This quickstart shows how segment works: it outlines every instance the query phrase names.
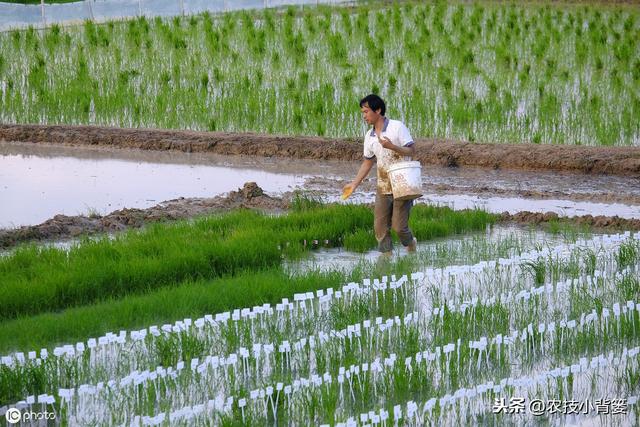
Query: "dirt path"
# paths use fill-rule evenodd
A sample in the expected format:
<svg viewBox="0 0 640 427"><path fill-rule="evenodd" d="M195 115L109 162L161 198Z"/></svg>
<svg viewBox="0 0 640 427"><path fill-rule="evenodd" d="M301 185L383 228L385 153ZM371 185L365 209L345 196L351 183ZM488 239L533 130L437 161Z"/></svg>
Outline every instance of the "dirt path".
<svg viewBox="0 0 640 427"><path fill-rule="evenodd" d="M92 126L8 125L0 125L0 141L62 144L72 146L106 146L118 148L131 148L149 150L173 150L185 152L207 152L225 155L241 155L323 160L358 160L362 157L360 140L268 135L249 133L230 133L143 129L126 129ZM459 166L475 166L500 169L567 171L589 174L605 174L636 177L640 177L640 147L589 147L522 144L483 144L444 140L420 139L416 141L417 153L416 158L424 164L432 164L452 167Z"/></svg>
<svg viewBox="0 0 640 427"><path fill-rule="evenodd" d="M135 228L140 228L149 223L184 219L239 208L246 208L272 212L285 212L289 207L293 193L285 193L281 198L267 196L255 182L248 182L240 189L230 192L227 197L220 196L213 198L181 198L164 202L146 209L121 209L103 216L97 215L88 217L81 215L75 216L57 215L41 224L32 226L25 226L14 229L0 229L0 249L8 249L24 242L65 240L83 235L92 235L120 231ZM615 216L596 216L587 215L560 219L565 222L580 225L588 225L604 231L633 230L640 230L640 219L629 220ZM525 211L512 214L504 213L499 216L499 221L541 225L560 218L554 213L537 213Z"/></svg>

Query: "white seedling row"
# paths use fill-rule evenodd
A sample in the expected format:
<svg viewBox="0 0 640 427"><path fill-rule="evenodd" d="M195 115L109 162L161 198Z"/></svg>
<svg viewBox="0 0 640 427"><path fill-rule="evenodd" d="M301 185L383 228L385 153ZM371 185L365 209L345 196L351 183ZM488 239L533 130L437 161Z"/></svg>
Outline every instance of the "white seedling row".
<svg viewBox="0 0 640 427"><path fill-rule="evenodd" d="M454 425L461 419L467 420L469 415L482 414L492 407L492 403L485 398L472 399L465 395L475 395L472 389L460 389L453 395L445 396L441 398L432 398L421 404L411 401L398 405L394 405L391 411L381 408L361 414L357 417L351 416L345 422L336 422L335 427L363 427L395 425L422 426L430 424L435 425ZM563 421L557 425L573 424L577 421L586 422L597 417L597 415L582 414L577 416L570 415L566 418L573 418L572 422L567 423ZM633 415L622 415L615 421L620 425L632 423ZM638 395L631 395L624 399L630 407L638 404ZM476 395L482 394L486 384L477 385ZM438 416L433 413L437 404L445 413ZM512 415L523 422L522 418L527 417L526 413L523 409L522 414ZM148 418L141 420L149 422L145 425L153 425L154 420ZM190 413L191 418L200 414ZM185 416L184 412L180 414Z"/></svg>
<svg viewBox="0 0 640 427"><path fill-rule="evenodd" d="M235 310L214 315L206 315L195 320L187 319L159 327L155 325L139 330L121 331L117 334L110 332L98 338L90 338L86 342L81 342L55 347L52 353L56 357L71 358L81 356L87 349L96 354L103 348L107 348L107 355L112 356L116 347L143 340L149 335L156 337L172 333L188 332L192 324L197 330L209 325L227 324L231 320L235 322L246 320L260 322L260 327L264 327L267 318L274 315L283 320L288 316L287 321L300 316L307 317L326 310L334 299L347 299L368 294L373 290L394 290L402 287L409 282L406 275L397 280L384 276L381 281L377 279L364 279L361 286L356 283L349 283L336 292L333 288L304 293L294 295L293 302L285 297L275 308L268 304ZM496 266L520 266L524 263L546 258L552 254L567 257L575 249L592 249L608 253L631 239L640 240L640 232L632 236L629 232L621 234L598 236L590 240L579 240L575 243L559 245L553 248L544 248L539 251L531 251L506 259L501 258L497 261L483 261L473 265L460 265L441 268L429 268L422 272L412 273L410 283L415 287L456 282L456 278L467 275L463 281L469 283L480 283L482 277L497 277ZM49 351L41 348L39 357L36 351L23 352L18 352L0 358L0 365L24 364L28 360L35 362L49 358ZM508 292L506 297L500 297L509 302ZM487 288L483 288L481 293L486 294ZM516 276L513 271L511 279Z"/></svg>
<svg viewBox="0 0 640 427"><path fill-rule="evenodd" d="M374 320L366 320L346 327L340 330L320 331L316 334L291 342L286 340L279 343L254 344L251 349L242 347L236 352L224 355L207 355L199 359L191 359L190 366L192 371L202 373L209 369L213 371L213 378L208 378L206 383L211 386L218 384L222 387L231 375L232 371L236 380L271 375L278 362L275 356L276 352L280 354L280 370L296 372L304 368L313 369L313 364L307 359L309 351L312 355L316 351L330 351L344 347L346 341L360 347L362 351L380 351L381 342L397 339L401 333L409 327L418 328L418 312L412 312L401 318L397 316L385 319L378 317ZM72 396L94 395L98 399L101 390L108 394L118 391L132 385L136 386L167 377L175 380L185 367L185 362L180 360L175 367L158 366L152 370L139 371L135 370L118 380L113 379L107 382L100 382L96 384L85 384L69 389L59 389L58 397L66 399ZM19 406L30 400L35 400L33 395L15 404ZM329 346L333 350L326 350Z"/></svg>
<svg viewBox="0 0 640 427"><path fill-rule="evenodd" d="M418 312L406 316L402 323L398 317L384 321L380 319L374 323L365 321L360 324L350 326L341 331L333 331L324 335L325 339L313 337L302 339L290 346L286 341L277 346L257 344L252 354L247 349L225 356L204 356L202 363L197 359L190 361L191 372L184 381L177 381L178 376L184 373L185 363L180 361L175 368L158 367L153 371L133 372L118 381L101 382L95 385L85 384L73 389L60 389L58 395L62 401L69 401L68 415L81 418L80 413L96 414L95 406L114 395L128 396L135 395L137 387L152 382L161 389L179 388L182 393L189 394L189 390L216 390L221 393L232 376L236 379L254 377L269 378L272 373L270 366L277 364L276 358L269 355L278 347L288 365L288 369L296 373L302 364L314 359L314 353L328 350L323 348L328 345L330 338L346 339L367 337L367 332L387 331L395 325L401 328L417 324ZM520 331L514 329L510 335L497 335L491 338L483 337L467 342L472 354L471 359L477 360L476 370L480 370L482 364L490 367L489 354L494 350L500 364L501 348L509 352L505 360L512 360L511 353L526 352L529 347L527 340L537 340L543 355L546 348L553 348L557 330L561 341L573 342L577 334L588 332L599 334L606 333L610 310L605 307L599 317L595 310L579 315L580 321L573 320L538 324L535 329L531 323ZM419 363L423 359L430 361L439 360L443 357L448 360L455 355L460 366L460 351L462 343L458 342L436 347L433 351L427 351L416 354L415 361ZM625 307L615 303L611 309L619 328L620 316L627 316L631 322L634 311L640 311L640 303L629 302ZM361 367L364 372L370 369L375 372L380 363L378 359ZM33 395L18 403L14 406L23 407L36 399ZM394 364L397 357L393 354L384 360L384 367ZM408 356L405 360L405 365L410 371L414 359ZM53 396L38 396L38 402L52 401ZM340 368L337 381L344 381L345 368ZM325 381L331 381L331 375L327 371L322 377ZM449 372L443 372L432 380L438 381L438 377L446 377ZM291 360L297 360L298 368L293 370ZM461 367L463 372L474 370L470 367ZM587 359L582 357L579 364L586 365ZM597 359L592 358L590 366L599 363ZM365 339L360 345L364 348L368 347ZM524 343L522 350L516 347L519 343ZM379 354L382 349L375 349L374 354ZM354 366L350 366L348 371L354 372ZM262 349L272 349L261 354ZM126 399L119 404L126 406ZM572 366L572 370L578 370L578 366ZM632 357L636 350L632 349Z"/></svg>
<svg viewBox="0 0 640 427"><path fill-rule="evenodd" d="M373 320L366 320L346 327L340 330L318 331L318 333L295 341L286 340L276 344L270 343L255 343L250 349L242 347L236 352L225 355L208 355L198 359L191 359L191 370L202 372L208 368L233 370L236 377L248 379L253 375L270 375L271 367L276 365L275 352L281 353L280 370L286 369L295 372L305 367L310 367L305 350L327 347L333 342L334 347L341 348L347 340L362 346L362 348L372 350L381 341L394 339L405 328L418 324L418 312L412 312L401 318L397 316L385 319L378 317ZM58 396L66 398L73 396L94 395L101 390L112 392L131 385L138 385L161 378L169 377L175 379L185 367L185 362L181 361L174 367L157 366L154 370L134 371L118 380L113 379L95 384L85 384L69 389L59 389ZM15 406L22 407L27 402L33 401L41 403L54 401L52 396L43 395L37 397L29 396L23 401L18 402ZM224 372L219 378L228 378L230 372Z"/></svg>
<svg viewBox="0 0 640 427"><path fill-rule="evenodd" d="M360 337L363 331L387 331L395 325L401 325L400 319L397 315L394 319L383 319L379 317L374 320L366 320L357 324L350 325L341 330L333 330L326 332L320 331L316 334L291 342L283 341L278 344L266 343L255 343L250 350L242 347L235 353L224 356L207 355L208 362L214 361L214 365L235 359L248 363L249 355L253 356L250 367L255 367L255 371L259 372L258 360L268 360L270 354L276 349L281 353L287 353L288 368L296 370L310 362L305 359L298 359L292 356L291 350L302 350L308 341L311 348L315 347L317 342L319 348L332 339L350 339L354 336ZM542 323L536 325L530 324L521 331L513 329L510 335L496 337L495 344L506 343L519 337L523 341L528 335L532 337L534 329L540 333L546 331L553 332L557 329L562 332L560 338L562 343L565 329L574 330L578 324L578 332L582 331L583 326L604 319L604 328L611 313L618 320L619 316L635 310L640 310L640 305L628 300L625 305L615 304L609 309L605 307L602 311L602 319L597 316L595 309L588 313L583 313L579 318L579 324L574 320L560 320L556 327L556 322ZM515 302L528 302L531 295L551 295L554 290L556 298L570 288L572 281L558 283L555 287L549 285L532 288L528 291L522 291L515 295L504 295L499 299L491 297L481 302L481 306L491 306L498 301L503 304L509 304ZM468 310L472 310L480 303L476 298L469 302L465 302L459 305L447 305L447 310L453 313L464 313ZM425 323L435 318L442 320L445 310L444 306L422 311L421 316ZM134 370L121 379L120 384L126 385L129 379L133 380L138 375L153 375L146 369L141 374L138 370ZM406 315L402 322L405 326L418 319L418 312ZM372 350L371 345L372 341L366 342L355 341L356 343ZM93 390L88 383L79 387L88 390ZM67 360L65 365L73 367L75 361ZM119 381L111 380L106 382L112 387ZM481 346L483 341L487 343L485 336L476 345ZM156 368L161 372L166 368L160 366ZM198 363L197 359L193 359L190 364ZM179 364L175 371L180 371ZM375 337L369 335L369 340ZM169 367L169 374L173 368ZM263 375L268 373L262 370ZM295 362L292 367L291 360ZM495 343L490 340L489 344ZM36 364L41 363L36 360Z"/></svg>
<svg viewBox="0 0 640 427"><path fill-rule="evenodd" d="M547 308L552 309L554 300L566 300L566 294L577 285L614 287L615 281L638 271L638 264L621 271L615 269L612 252L627 241L640 239L640 234L625 233L529 252L507 259L481 262L473 265L432 268L399 278L365 279L362 284L350 283L338 290L330 289L294 295L293 300L284 299L274 307L268 304L176 322L174 325L152 326L139 331L109 333L102 337L71 345L55 347L52 358L44 348L38 357L35 351L2 357L0 363L6 368L17 369L46 364L47 368L60 371L66 366L99 371L112 380L58 390L59 402L70 425L99 422L145 425L179 422L213 412L231 417L233 411L261 416L274 416L280 394L286 399L289 414L299 412L306 401L295 398L299 392L338 383L342 402L365 373L372 376L373 384L382 388L394 379L384 372L393 372L397 357L395 353L384 353L402 347L401 335L407 328L420 326L422 339L428 336L428 323L444 319L445 306L434 307L426 303L419 308L420 312L410 312L414 307L403 306L405 301L421 302L418 291L428 286L445 287L457 283L482 283L485 297L482 301L476 296L455 304L464 293L456 291L453 298L447 300L446 309L453 313L464 313L479 306L529 304L537 297L546 297ZM545 354L560 340L560 347L573 341L578 334L587 333L597 337L615 329L619 334L621 322L630 321L635 329L640 303L624 301L598 311L583 312L578 318L529 324L521 329L510 328L509 335L483 336L463 342L449 343L404 359L404 366L409 374L420 368L421 361L447 361L443 368L434 362L433 380L447 378L450 357L457 357L459 371L471 373L492 365L490 358L506 354L504 362L511 363L516 355L526 355L531 346ZM189 371L182 360L174 367L138 370L137 363L150 367L154 359L154 340L191 335L210 343L223 339L223 328L248 331L252 344L226 355L211 355L191 360ZM365 320L338 330L319 331L314 335L275 342L264 341L270 328L295 330L296 323L324 319L334 305L348 307L357 298L368 298L375 306L384 299L411 313L386 319ZM522 266L530 261L559 262L586 248L595 251L606 267L588 276L538 286L522 287ZM335 354L343 348L347 340L363 354L389 355L361 365L333 368L324 373L316 372L314 361L319 353ZM163 411L155 416L134 416L135 406L125 404L133 394L135 402L144 400L151 384L164 402ZM610 355L608 362L596 355L585 369L587 358L567 368L575 374L622 362ZM37 404L50 405L57 402L54 396L29 396L13 406L23 409ZM281 382L265 387L277 372L292 375L309 372L309 378L300 377L287 385ZM513 284L507 293L497 286L488 287L483 278ZM634 358L632 368L636 369L637 347L629 351L623 350L621 359ZM470 359L460 366L460 351L463 346L470 348ZM127 375L117 379L124 366L134 366ZM239 389L258 386L245 395L238 394ZM126 414L116 415L118 407L127 407ZM369 418L360 415L360 425L366 425ZM186 402L207 402L197 405L185 405ZM531 376L537 379L547 371ZM9 408L2 407L0 416Z"/></svg>
<svg viewBox="0 0 640 427"><path fill-rule="evenodd" d="M364 279L362 287L356 283L349 283L336 292L333 288L311 292L295 295L292 302L286 297L275 308L268 304L251 308L236 309L231 312L225 312L214 315L206 315L196 320L186 319L159 327L155 325L140 330L122 331L118 334L110 332L98 339L92 338L88 339L87 343L81 342L56 347L53 351L53 355L58 358L69 358L78 357L88 350L93 353L97 353L100 349L107 348L107 353L113 353L116 347L142 341L149 336L158 337L189 332L192 326L197 330L201 330L207 326L213 327L235 325L243 321L260 323L256 327L267 327L265 323L269 317L275 317L276 322L294 321L298 319L317 315L321 312L326 312L332 302L336 300L345 300L368 293L370 289L393 290L401 288L408 280L406 275L397 280L393 277L389 284L387 275L383 277L381 281L374 279L372 284L370 279ZM9 366L16 364L23 364L29 361L37 363L50 357L48 349L41 349L39 358L36 351L29 351L26 358L24 352L19 352L0 358L0 363Z"/></svg>
<svg viewBox="0 0 640 427"><path fill-rule="evenodd" d="M511 294L518 291L527 298L527 288L515 289L513 284L526 284L527 270L532 263L544 263L548 267L550 263L562 263L583 252L586 248L578 246L568 250L557 250L547 251L545 255L540 252L524 254L518 257L493 261L484 261L472 266L450 266L443 269L428 269L424 272L416 273L412 276L418 283L420 288L425 290L438 289L442 299L461 300L476 298L480 295L486 295L488 290L507 302ZM576 279L578 285L587 284L593 284L597 279L611 277L617 267L614 257L614 251L619 248L620 244L607 247L600 247L597 251L599 260L604 261L601 269L593 271L593 276L581 277ZM428 292L423 296L417 295L426 306L431 303ZM529 277L529 281L533 282L533 277Z"/></svg>
<svg viewBox="0 0 640 427"><path fill-rule="evenodd" d="M487 411L490 407L486 401L487 394L492 397L510 391L519 396L534 395L539 398L554 398L558 396L550 393L560 378L566 391L570 388L587 390L591 380L591 374L598 374L603 378L609 378L626 370L637 371L640 347L626 348L618 355L612 353L593 356L590 362L584 357L575 363L538 372L534 375L525 375L518 377L507 377L495 382L491 381L465 388L461 388L440 398L430 398L422 407L422 412L418 412L418 406L409 404L406 416L410 421L416 416L429 417L434 407L439 404L440 408L449 409L455 405L465 404L470 409L469 414L477 415ZM375 384L380 384L380 396L374 392L376 401L385 395L383 383L389 384L394 382L394 371L397 358L389 357L382 363L377 359L370 363L365 363L359 366L340 367L337 377L327 373L321 376L316 375L308 379L299 379L287 385L280 383L251 391L249 399L230 396L226 397L220 396L195 405L185 406L169 413L161 413L154 416L135 416L129 426L150 426L159 425L168 420L174 422L192 419L199 416L210 417L218 410L230 415L234 402L241 408L243 413L252 410L266 418L271 414L277 418L277 401L280 397L280 390L289 407L297 394L314 393L321 395L323 387L328 388L337 384L343 401L354 395L354 388L368 380ZM404 370L411 375L422 369L428 374L427 363L435 359L420 357L425 353L420 352L405 361ZM344 425L363 425L368 421L369 411L366 416L350 417ZM393 411L393 425L404 418L400 407L396 405ZM599 388L604 393L615 384L600 381ZM373 412L380 414L379 422L386 421L385 409ZM638 397L631 397L630 405L635 404ZM426 421L423 417L415 420L419 424ZM567 379L571 375L573 379L570 387ZM304 405L304 400L299 400L300 405Z"/></svg>

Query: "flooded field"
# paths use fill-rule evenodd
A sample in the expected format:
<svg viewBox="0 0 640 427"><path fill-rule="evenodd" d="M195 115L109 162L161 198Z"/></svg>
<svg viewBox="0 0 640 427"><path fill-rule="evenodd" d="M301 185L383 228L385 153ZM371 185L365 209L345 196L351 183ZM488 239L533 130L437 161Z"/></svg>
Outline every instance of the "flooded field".
<svg viewBox="0 0 640 427"><path fill-rule="evenodd" d="M145 208L176 198L214 197L239 188L244 182L254 181L269 194L278 195L295 189L307 191L329 201L337 201L342 187L354 177L358 162L299 160L216 155L212 154L103 149L38 145L19 143L0 143L0 229L38 224L58 214L73 215L103 215L121 208ZM640 218L640 186L636 178L608 176L585 176L581 174L491 170L475 168L447 168L426 166L422 169L425 194L417 203L437 203L459 209L475 207L498 213L505 211L512 213L524 210L536 212L554 212L562 216L589 215L619 216L623 218ZM375 172L351 199L355 202L373 202Z"/></svg>
<svg viewBox="0 0 640 427"><path fill-rule="evenodd" d="M304 7L274 7L281 2L268 0L263 10L151 18L142 16L126 21L24 29L0 34L0 417L19 425L106 426L318 426L325 427L476 426L635 426L640 424L640 51L640 8L623 2L353 2L342 8L304 0ZM406 248L392 231L393 251L380 253L374 230L375 170L346 201L339 197L362 163L362 136L370 127L383 132L387 117L404 122L413 140L423 194L411 208Z"/></svg>
<svg viewBox="0 0 640 427"><path fill-rule="evenodd" d="M232 165L220 158L209 158L206 163L197 159L190 159L188 155L161 155L155 156L151 153L112 153L87 149L65 149L41 147L31 150L2 144L0 151L0 228L38 224L58 214L71 215L103 215L121 208L146 208L167 200L183 197L211 197L237 189L248 181L259 181L267 192L281 192L290 190L304 183L305 176L302 172L283 173L259 169L254 165L238 163Z"/></svg>
<svg viewBox="0 0 640 427"><path fill-rule="evenodd" d="M0 315L0 346L6 350L0 361L0 416L12 407L33 411L35 398L51 405L70 424L195 425L230 422L299 424L308 419L345 425L405 416L405 425L452 424L460 412L477 424L495 414L495 402L515 395L551 400L560 395L602 406L599 396L611 396L624 411L609 425L628 424L638 417L638 388L632 385L640 370L637 334L640 324L637 272L640 267L640 234L607 235L569 228L548 232L536 227L494 224L495 216L474 217L473 207L490 213L555 212L560 216L597 215L640 218L640 188L637 178L552 172L507 171L466 167L423 166L423 193L412 214L419 243L415 255L397 244L391 257L380 257L370 231L370 209L359 205L374 201L375 172L347 202L313 208L314 200L338 202L342 187L354 177L359 161L314 160L0 142L0 244L0 264L6 284L0 288L0 299L13 302ZM598 413L552 418L551 424L595 422ZM22 234L45 244L21 247ZM291 195L294 191L310 199L296 207ZM208 219L191 219L211 212L228 212ZM517 418L516 425L533 421L530 413ZM263 216L238 206L278 213ZM123 397L138 393L134 403Z"/></svg>
<svg viewBox="0 0 640 427"><path fill-rule="evenodd" d="M639 371L640 294L636 275L640 264L640 233L608 235L568 227L548 233L534 226L509 225L484 212L459 210L476 207L488 212L555 212L562 216L590 214L640 218L640 192L634 178L424 166L424 195L411 213L419 243L414 255L398 244L391 257L380 257L370 230L371 210L358 204L373 202L374 173L345 204L324 205L315 200L338 201L342 186L354 177L358 161L283 160L270 158L2 143L0 147L0 199L0 225L33 224L54 217L38 227L16 229L16 234L38 232L46 244L9 247L0 257L5 284L0 289L0 299L13 302L0 315L0 344L6 353L0 359L0 416L12 407L33 411L35 402L47 402L71 425L100 424L163 425L237 422L300 424L309 419L341 425L361 425L392 417L405 417L404 425L450 425L462 413L475 424L496 415L496 402L518 395L526 400L566 398L604 407L600 396L610 396L621 412L609 425L630 425L638 416L638 388L633 385ZM596 422L598 412L551 418L551 424ZM535 421L530 411L518 417L516 426ZM259 208L279 215L261 214L235 207ZM293 189L310 198L295 202L291 197ZM209 218L193 218L215 210L226 212ZM70 238L91 231L96 237ZM133 233L112 232L140 227ZM162 219L183 220L157 224Z"/></svg>
<svg viewBox="0 0 640 427"><path fill-rule="evenodd" d="M461 411L474 425L500 415L501 399L519 398L531 409L534 399L546 402L564 399L594 408L590 411L550 416L550 425L564 425L565 421L587 424L633 425L638 415L638 389L631 383L640 371L637 331L640 326L640 303L637 299L637 270L640 266L640 234L550 236L534 230L487 226L487 230L421 244L416 255L374 260L369 252L359 258L347 251L317 250L312 264L286 263L296 273L279 283L283 287L310 278L314 285L267 304L237 306L226 311L194 313L174 322L150 322L141 329L122 329L47 349L12 353L1 358L4 376L15 375L16 381L0 389L7 405L30 411L43 401L53 403L69 424L200 425L240 420L246 424L269 424L275 419L287 425L299 425L312 418L321 423L364 426L368 420L403 419L401 425L454 425ZM183 306L186 291L201 300L218 287L195 282L164 292L172 305ZM350 271L350 279L325 285L318 269ZM32 377L45 384L37 404L21 390L31 385ZM521 412L513 423L526 426L546 412L537 405L537 412ZM253 288L263 286L263 273L254 273L247 283ZM0 335L11 329L11 322L0 323ZM100 304L92 307L96 316L105 308ZM133 304L143 304L144 299L130 298ZM73 308L60 322L73 318ZM110 311L121 308L109 301Z"/></svg>
<svg viewBox="0 0 640 427"><path fill-rule="evenodd" d="M413 261L413 268L419 270L429 267L462 264L479 261L490 258L515 256L519 251L524 251L543 246L555 246L565 241L566 237L561 234L552 234L533 228L510 226L495 225L483 231L471 232L463 235L440 238L418 243L418 249ZM324 242L317 242L319 248L310 252L309 257L301 261L286 262L284 267L293 272L316 271L314 270L328 271L335 270L350 271L356 268L371 269L376 263L398 261L407 255L402 245L397 245L390 258L381 257L379 251L371 250L364 253L359 253L339 248L322 248Z"/></svg>

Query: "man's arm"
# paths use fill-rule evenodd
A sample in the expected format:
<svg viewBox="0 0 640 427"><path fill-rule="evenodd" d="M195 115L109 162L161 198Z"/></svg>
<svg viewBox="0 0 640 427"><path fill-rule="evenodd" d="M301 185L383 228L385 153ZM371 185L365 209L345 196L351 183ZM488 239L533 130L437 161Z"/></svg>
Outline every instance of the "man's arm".
<svg viewBox="0 0 640 427"><path fill-rule="evenodd" d="M374 159L369 159L365 158L362 163L356 176L351 183L346 185L343 189L347 189L347 187L351 187L351 191L354 191L366 177L368 175L374 164Z"/></svg>
<svg viewBox="0 0 640 427"><path fill-rule="evenodd" d="M392 143L389 138L385 137L386 138L379 138L379 142L383 148L391 150L403 156L409 156L413 157L415 153L415 148L414 144L406 146L398 146Z"/></svg>

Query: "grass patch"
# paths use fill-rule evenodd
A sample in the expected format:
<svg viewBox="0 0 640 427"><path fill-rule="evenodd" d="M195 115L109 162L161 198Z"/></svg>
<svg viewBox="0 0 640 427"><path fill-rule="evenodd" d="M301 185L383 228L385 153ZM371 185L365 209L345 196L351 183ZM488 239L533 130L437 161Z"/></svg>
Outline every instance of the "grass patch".
<svg viewBox="0 0 640 427"><path fill-rule="evenodd" d="M0 259L0 300L9 301L0 314L0 321L99 302L131 295L140 295L185 281L230 276L243 271L259 271L279 266L284 256L293 259L303 256L310 248L320 246L341 246L346 242L347 249L363 249L375 247L375 241L372 237L373 214L367 207L354 205L313 205L276 217L245 210L241 210L221 215L170 224L155 224L142 231L131 231L112 239L87 240L69 250L31 246L20 248L13 255ZM415 233L421 239L444 236L448 234L482 228L496 220L495 216L479 211L454 211L448 208L417 206L412 216Z"/></svg>
<svg viewBox="0 0 640 427"><path fill-rule="evenodd" d="M277 302L296 293L337 286L358 278L358 272L352 277L342 272L308 272L303 275L288 275L279 268L274 268L259 272L244 272L232 277L186 282L174 287L167 287L145 295L123 297L91 305L69 309L59 313L49 313L0 323L0 353L5 354L14 350L25 351L50 346L64 342L86 341L88 337L96 337L110 331L126 330L170 322L187 317L197 318L207 314L214 314L232 309Z"/></svg>

